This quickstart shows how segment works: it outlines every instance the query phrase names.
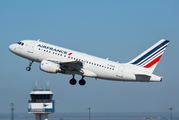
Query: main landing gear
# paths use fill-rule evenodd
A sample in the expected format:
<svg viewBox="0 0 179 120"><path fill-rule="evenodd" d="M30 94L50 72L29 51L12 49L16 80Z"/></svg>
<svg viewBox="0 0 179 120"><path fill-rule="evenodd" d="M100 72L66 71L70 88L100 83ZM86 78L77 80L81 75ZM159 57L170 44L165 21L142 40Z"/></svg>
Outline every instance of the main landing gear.
<svg viewBox="0 0 179 120"><path fill-rule="evenodd" d="M74 76L73 74L73 78L69 81L71 85L75 85L77 82L74 77ZM83 79L84 77L83 75L82 78L79 82L80 85L85 85L86 83L87 82Z"/></svg>
<svg viewBox="0 0 179 120"><path fill-rule="evenodd" d="M83 79L84 77L83 75L82 78L79 82L80 85L85 85L86 83L87 82Z"/></svg>
<svg viewBox="0 0 179 120"><path fill-rule="evenodd" d="M26 70L29 71L31 70L31 68L33 61L29 61L29 67L26 67Z"/></svg>

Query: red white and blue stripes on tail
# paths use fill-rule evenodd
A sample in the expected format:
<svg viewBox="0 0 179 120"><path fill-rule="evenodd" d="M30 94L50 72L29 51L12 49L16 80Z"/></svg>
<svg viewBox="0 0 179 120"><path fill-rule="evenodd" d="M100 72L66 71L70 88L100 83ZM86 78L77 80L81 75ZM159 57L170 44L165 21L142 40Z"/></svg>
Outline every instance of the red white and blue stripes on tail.
<svg viewBox="0 0 179 120"><path fill-rule="evenodd" d="M164 52L169 43L169 40L161 39L161 40L148 49L138 56L128 63L141 67L146 68L146 71L152 73L154 70L156 66Z"/></svg>

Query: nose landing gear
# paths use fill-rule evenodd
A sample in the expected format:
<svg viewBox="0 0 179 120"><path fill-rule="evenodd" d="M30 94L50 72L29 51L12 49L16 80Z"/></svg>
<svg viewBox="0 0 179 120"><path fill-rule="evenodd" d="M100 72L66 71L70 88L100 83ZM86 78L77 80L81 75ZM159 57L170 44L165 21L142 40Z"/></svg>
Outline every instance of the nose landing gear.
<svg viewBox="0 0 179 120"><path fill-rule="evenodd" d="M26 70L29 71L31 70L31 68L33 61L29 61L29 67L26 67Z"/></svg>

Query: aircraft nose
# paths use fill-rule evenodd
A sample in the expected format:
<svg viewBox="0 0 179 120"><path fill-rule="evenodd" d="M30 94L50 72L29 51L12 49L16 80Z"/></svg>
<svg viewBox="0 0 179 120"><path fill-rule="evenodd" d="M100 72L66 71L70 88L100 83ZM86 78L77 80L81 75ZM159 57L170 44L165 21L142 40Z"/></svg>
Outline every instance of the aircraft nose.
<svg viewBox="0 0 179 120"><path fill-rule="evenodd" d="M16 49L12 43L9 47L9 50L12 52Z"/></svg>

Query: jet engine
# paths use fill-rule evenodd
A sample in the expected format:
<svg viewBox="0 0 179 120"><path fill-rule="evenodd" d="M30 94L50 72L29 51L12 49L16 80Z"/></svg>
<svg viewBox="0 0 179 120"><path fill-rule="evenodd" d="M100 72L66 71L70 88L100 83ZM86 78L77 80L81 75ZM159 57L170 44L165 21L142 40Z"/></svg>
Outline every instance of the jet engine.
<svg viewBox="0 0 179 120"><path fill-rule="evenodd" d="M40 65L40 69L45 72L51 73L55 73L60 72L61 73L65 73L65 70L63 70L60 68L60 64L55 63L47 60L42 60Z"/></svg>

